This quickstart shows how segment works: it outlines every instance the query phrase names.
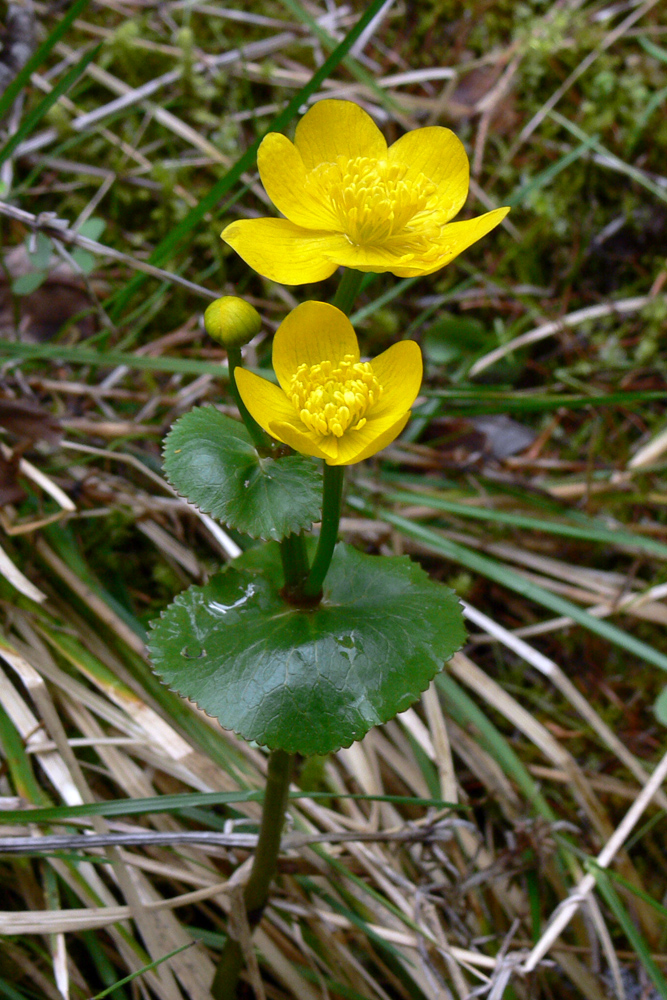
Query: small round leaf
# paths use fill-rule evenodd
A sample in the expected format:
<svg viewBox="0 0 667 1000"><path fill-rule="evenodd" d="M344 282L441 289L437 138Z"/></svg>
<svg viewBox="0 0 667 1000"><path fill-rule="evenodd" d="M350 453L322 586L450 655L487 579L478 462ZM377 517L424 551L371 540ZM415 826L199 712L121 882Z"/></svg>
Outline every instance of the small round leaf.
<svg viewBox="0 0 667 1000"><path fill-rule="evenodd" d="M383 723L410 706L466 638L461 610L454 592L435 582L409 557L388 558L366 555L339 543L325 582L323 600L318 607L306 611L286 604L279 593L281 582L275 545L252 550L252 557L244 567L244 557L217 575L204 587L192 587L180 595L153 626L149 648L156 672L171 687L248 740L302 755L325 754L362 738L373 725Z"/></svg>
<svg viewBox="0 0 667 1000"><path fill-rule="evenodd" d="M664 688L656 700L654 707L655 716L661 724L667 726L667 688Z"/></svg>
<svg viewBox="0 0 667 1000"><path fill-rule="evenodd" d="M291 533L297 533L320 518L321 502L321 474L316 464L310 459L296 455L276 459L260 456L243 424L209 406L196 408L181 417L173 426L164 443L164 466L167 477L177 491L205 513L212 515L230 527L256 538L279 540Z"/></svg>

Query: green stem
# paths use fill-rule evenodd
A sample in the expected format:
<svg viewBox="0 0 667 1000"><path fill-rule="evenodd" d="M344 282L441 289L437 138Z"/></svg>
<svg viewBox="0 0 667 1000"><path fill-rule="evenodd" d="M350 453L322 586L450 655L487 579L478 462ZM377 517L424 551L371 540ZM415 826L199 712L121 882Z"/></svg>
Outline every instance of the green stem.
<svg viewBox="0 0 667 1000"><path fill-rule="evenodd" d="M332 304L349 316L352 310L355 299L360 289L364 277L364 273L353 269L347 268L344 272L337 290L334 297Z"/></svg>
<svg viewBox="0 0 667 1000"><path fill-rule="evenodd" d="M312 598L316 597L320 594L325 577L330 565L337 538L341 509L345 467L324 464L323 503L322 522L317 549L309 575L303 590L304 596Z"/></svg>
<svg viewBox="0 0 667 1000"><path fill-rule="evenodd" d="M309 572L308 558L303 533L291 534L283 538L280 543L280 550L286 590L289 595L300 596Z"/></svg>
<svg viewBox="0 0 667 1000"><path fill-rule="evenodd" d="M242 399L237 386L235 376L235 369L242 366L242 356L241 349L237 347L229 347L227 350L229 369L230 388L242 419L252 439L254 445L258 448L265 450L270 446L269 442L260 425L256 422L247 409Z"/></svg>
<svg viewBox="0 0 667 1000"><path fill-rule="evenodd" d="M281 836L288 798L293 756L281 750L273 750L269 756L267 780L259 836L251 873L244 892L244 900L250 931L254 929L260 921L268 898L269 886L276 872ZM244 964L241 946L236 939L229 936L223 948L220 960L211 988L211 994L214 1000L235 1000L239 976Z"/></svg>

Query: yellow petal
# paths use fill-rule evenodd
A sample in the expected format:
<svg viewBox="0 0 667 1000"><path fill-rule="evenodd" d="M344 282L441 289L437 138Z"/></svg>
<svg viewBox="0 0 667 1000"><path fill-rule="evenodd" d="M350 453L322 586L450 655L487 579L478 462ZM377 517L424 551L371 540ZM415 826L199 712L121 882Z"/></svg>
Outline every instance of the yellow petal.
<svg viewBox="0 0 667 1000"><path fill-rule="evenodd" d="M393 143L388 152L388 161L402 164L408 168L407 178L413 179L420 173L438 185L438 206L447 213L447 218L453 218L463 206L467 197L469 184L469 167L468 158L462 143L452 131L446 128L436 126L417 129L409 132Z"/></svg>
<svg viewBox="0 0 667 1000"><path fill-rule="evenodd" d="M306 179L307 173L300 154L291 141L281 133L269 133L262 141L258 151L257 161L261 180L273 204L292 222L307 229L322 230L332 230L336 228L336 219L327 205L308 195L306 189Z"/></svg>
<svg viewBox="0 0 667 1000"><path fill-rule="evenodd" d="M270 426L274 421L289 421L299 419L294 408L283 391L279 387L265 379L245 369L238 367L235 371L236 384L242 399L250 413L260 426L266 431L276 437Z"/></svg>
<svg viewBox="0 0 667 1000"><path fill-rule="evenodd" d="M344 237L337 243L331 245L327 252L331 254L331 259L335 260L337 264L365 272L383 273L388 271L395 274L399 273L394 269L400 266L405 252L385 247L366 247L352 244Z"/></svg>
<svg viewBox="0 0 667 1000"><path fill-rule="evenodd" d="M300 364L315 365L327 360L336 364L347 355L352 355L354 362L359 361L359 348L355 332L348 318L341 310L327 303L316 301L307 301L299 305L285 318L275 334L273 345L272 363L279 382L285 393L289 390L291 379Z"/></svg>
<svg viewBox="0 0 667 1000"><path fill-rule="evenodd" d="M316 435L306 430L302 430L287 422L273 421L269 433L291 447L299 453L325 459L327 458L327 452L322 448ZM322 444L329 445L328 452L332 453L331 441L333 441L335 449L333 453L337 453L337 439L322 438Z"/></svg>
<svg viewBox="0 0 667 1000"><path fill-rule="evenodd" d="M509 208L503 207L469 220L449 224L443 227L439 236L430 245L430 255L416 253L406 256L411 250L408 240L402 245L399 237L392 238L392 245L383 247L364 247L354 245L343 239L337 243L333 238L326 251L338 264L362 271L379 273L390 272L399 277L410 277L430 274L441 269L459 254L496 227L509 212ZM441 251L436 255L432 254L434 246Z"/></svg>
<svg viewBox="0 0 667 1000"><path fill-rule="evenodd" d="M362 108L352 102L327 99L315 103L297 125L295 136L295 144L301 155L306 170L311 170L319 164L325 162L334 162L339 155L351 159L357 157L386 158L387 146L384 137L371 118Z"/></svg>
<svg viewBox="0 0 667 1000"><path fill-rule="evenodd" d="M469 220L449 224L443 227L438 243L441 249L441 254L435 262L430 262L426 268L409 274L399 270L392 272L400 277L413 276L414 273L426 275L435 272L447 264L463 251L486 235L500 223L510 211L510 207L502 207Z"/></svg>
<svg viewBox="0 0 667 1000"><path fill-rule="evenodd" d="M404 414L412 405L420 390L423 374L421 350L415 341L406 340L397 343L371 361L371 367L383 390L381 399L371 412L373 420L391 414L395 420Z"/></svg>
<svg viewBox="0 0 667 1000"><path fill-rule="evenodd" d="M271 280L285 284L302 284L323 280L335 272L337 263L330 254L335 253L345 237L322 231L305 229L285 219L261 218L236 221L227 226L221 235L223 240L233 247L246 263L261 275Z"/></svg>
<svg viewBox="0 0 667 1000"><path fill-rule="evenodd" d="M381 430L370 421L359 431L344 436L338 440L338 458L334 461L327 459L327 464L334 465L344 465L355 464L375 454L384 448L398 436L405 426L410 416L410 410Z"/></svg>

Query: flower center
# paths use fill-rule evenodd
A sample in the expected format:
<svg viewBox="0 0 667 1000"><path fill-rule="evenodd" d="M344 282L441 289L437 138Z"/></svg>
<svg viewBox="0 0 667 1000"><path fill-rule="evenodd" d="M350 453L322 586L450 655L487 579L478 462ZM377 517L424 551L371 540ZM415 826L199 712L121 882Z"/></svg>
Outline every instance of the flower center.
<svg viewBox="0 0 667 1000"><path fill-rule="evenodd" d="M437 186L422 174L406 177L408 169L405 165L366 157L347 158L341 155L333 162L321 163L308 174L306 183L308 192L322 202L329 204L340 229L355 246L375 246L385 244L391 237L403 232L420 213L428 213L423 219L415 220L419 229L436 227L446 222L437 203Z"/></svg>
<svg viewBox="0 0 667 1000"><path fill-rule="evenodd" d="M368 362L353 362L353 355L346 355L336 368L329 360L315 365L301 364L291 379L289 396L301 419L308 429L322 435L340 437L348 430L360 430L366 422L366 413L381 397L382 389Z"/></svg>

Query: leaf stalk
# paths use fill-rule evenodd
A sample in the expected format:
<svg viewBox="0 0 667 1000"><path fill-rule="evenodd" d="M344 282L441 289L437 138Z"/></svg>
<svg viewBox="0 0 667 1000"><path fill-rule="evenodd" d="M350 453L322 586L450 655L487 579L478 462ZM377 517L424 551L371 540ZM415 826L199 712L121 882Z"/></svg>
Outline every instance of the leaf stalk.
<svg viewBox="0 0 667 1000"><path fill-rule="evenodd" d="M292 771L293 756L281 750L273 750L269 755L267 781L258 842L250 875L243 896L249 928L253 930L261 919L267 902L270 885L277 869L277 864ZM243 951L239 942L230 935L225 943L211 988L211 994L214 1000L232 1000L236 997L239 977L244 964Z"/></svg>
<svg viewBox="0 0 667 1000"><path fill-rule="evenodd" d="M242 355L240 347L227 347L229 370L230 389L244 424L250 435L254 445L264 453L270 446L269 442L261 427L251 415L241 397L235 379L235 369L242 366Z"/></svg>

